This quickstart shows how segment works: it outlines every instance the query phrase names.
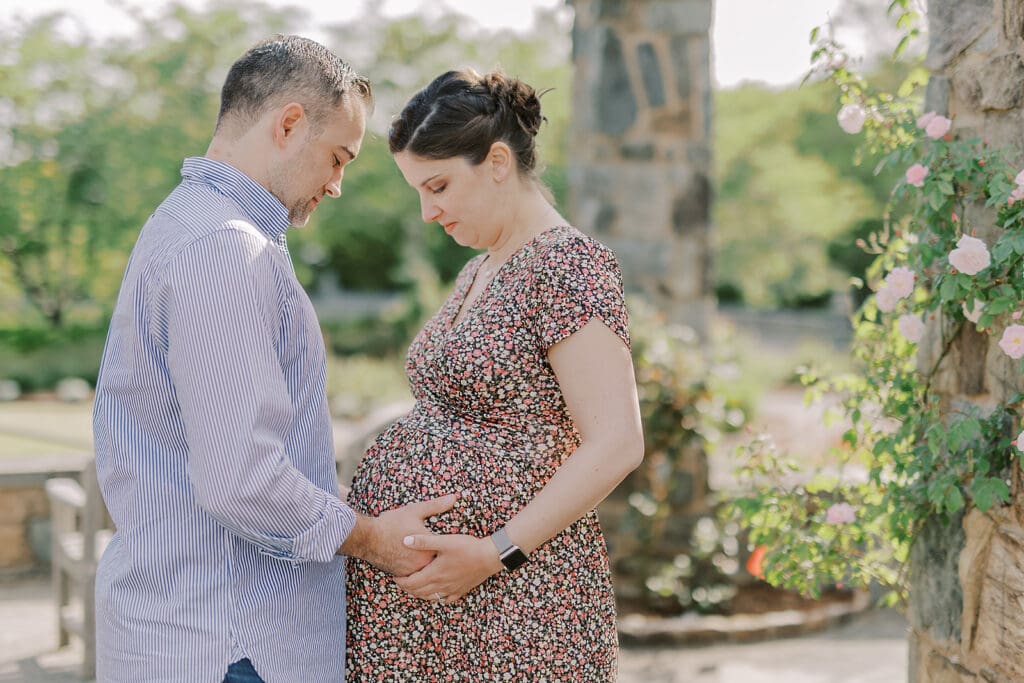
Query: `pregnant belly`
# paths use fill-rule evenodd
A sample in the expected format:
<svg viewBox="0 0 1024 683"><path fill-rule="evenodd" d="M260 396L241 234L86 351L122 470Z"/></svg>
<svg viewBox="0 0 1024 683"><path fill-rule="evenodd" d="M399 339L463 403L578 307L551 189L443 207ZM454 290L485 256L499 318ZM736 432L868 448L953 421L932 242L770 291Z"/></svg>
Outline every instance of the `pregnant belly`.
<svg viewBox="0 0 1024 683"><path fill-rule="evenodd" d="M383 433L367 451L355 474L348 500L354 509L366 515L376 516L388 510L452 493L460 493L460 498L451 510L428 520L428 527L438 533L464 533L480 536L492 533L527 504L553 473L552 467L530 461L529 455L472 447L463 442L443 437L398 423Z"/></svg>

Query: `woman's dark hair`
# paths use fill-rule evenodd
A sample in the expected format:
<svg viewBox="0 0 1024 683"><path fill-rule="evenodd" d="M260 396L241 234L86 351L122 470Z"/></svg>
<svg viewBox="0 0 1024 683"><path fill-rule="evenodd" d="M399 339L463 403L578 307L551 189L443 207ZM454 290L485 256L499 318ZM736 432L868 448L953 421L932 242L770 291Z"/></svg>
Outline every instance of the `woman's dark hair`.
<svg viewBox="0 0 1024 683"><path fill-rule="evenodd" d="M482 76L471 69L445 72L411 98L400 114L392 123L389 134L389 147L392 154L407 151L426 159L466 158L474 165L483 162L495 141L504 141L516 156L520 172L532 176L537 166L535 138L544 119L541 113L540 93L526 83L497 71Z"/></svg>

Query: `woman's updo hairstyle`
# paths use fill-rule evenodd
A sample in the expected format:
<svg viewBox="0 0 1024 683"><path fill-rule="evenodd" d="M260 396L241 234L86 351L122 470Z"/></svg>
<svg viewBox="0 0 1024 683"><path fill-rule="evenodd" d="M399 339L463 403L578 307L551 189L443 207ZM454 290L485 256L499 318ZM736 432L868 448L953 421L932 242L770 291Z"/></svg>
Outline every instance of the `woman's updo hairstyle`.
<svg viewBox="0 0 1024 683"><path fill-rule="evenodd" d="M464 156L474 165L483 162L495 141L504 141L516 156L520 172L532 176L537 165L535 139L543 120L538 92L526 83L497 71L482 76L471 69L445 72L411 98L400 114L392 123L389 134L389 147L392 154L407 151L420 157L435 160Z"/></svg>

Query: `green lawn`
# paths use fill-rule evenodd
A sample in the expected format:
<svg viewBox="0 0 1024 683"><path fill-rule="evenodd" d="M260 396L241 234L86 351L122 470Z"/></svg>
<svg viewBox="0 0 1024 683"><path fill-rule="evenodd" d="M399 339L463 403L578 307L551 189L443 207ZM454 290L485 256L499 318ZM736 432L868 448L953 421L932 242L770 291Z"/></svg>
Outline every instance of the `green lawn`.
<svg viewBox="0 0 1024 683"><path fill-rule="evenodd" d="M0 457L20 456L73 451L91 451L92 445L91 420L92 403L67 404L55 401L33 401L0 402Z"/></svg>

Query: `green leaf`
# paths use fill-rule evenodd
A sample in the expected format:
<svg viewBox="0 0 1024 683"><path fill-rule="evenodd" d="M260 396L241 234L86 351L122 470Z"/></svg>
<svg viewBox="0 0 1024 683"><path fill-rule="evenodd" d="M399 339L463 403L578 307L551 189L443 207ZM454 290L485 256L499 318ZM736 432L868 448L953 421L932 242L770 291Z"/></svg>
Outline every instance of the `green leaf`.
<svg viewBox="0 0 1024 683"><path fill-rule="evenodd" d="M950 275L943 278L939 291L942 301L947 302L954 302L959 300L959 284L957 278Z"/></svg>
<svg viewBox="0 0 1024 683"><path fill-rule="evenodd" d="M1009 502L1010 492L1009 488L1003 479L995 477L977 477L971 483L970 490L975 505L983 512L989 509L995 502L1004 503Z"/></svg>

